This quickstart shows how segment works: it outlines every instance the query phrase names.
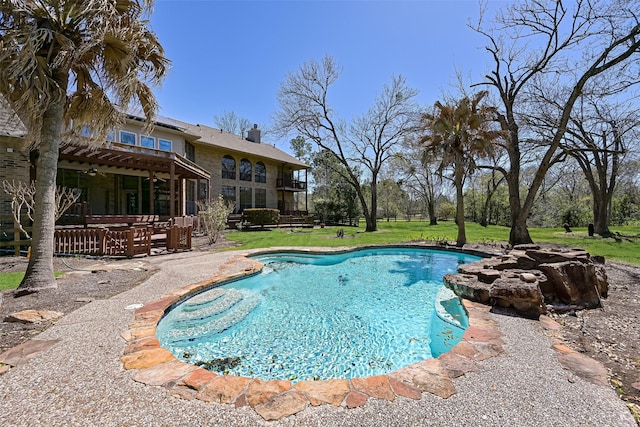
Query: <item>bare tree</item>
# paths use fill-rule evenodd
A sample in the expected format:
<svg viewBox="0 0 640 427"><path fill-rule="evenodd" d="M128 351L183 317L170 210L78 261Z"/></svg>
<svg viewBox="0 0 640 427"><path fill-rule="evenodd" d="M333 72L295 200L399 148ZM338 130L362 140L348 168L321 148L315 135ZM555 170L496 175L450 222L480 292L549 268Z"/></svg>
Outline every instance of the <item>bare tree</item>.
<svg viewBox="0 0 640 427"><path fill-rule="evenodd" d="M586 99L570 120L561 148L577 161L589 185L593 200L593 220L595 233L604 236L610 236L609 228L611 213L611 204L620 172L620 168L626 154L630 151L636 151L630 145L637 149L638 129L640 125L638 117L638 111L625 108L620 104L616 107L606 104L605 100L599 99Z"/></svg>
<svg viewBox="0 0 640 427"><path fill-rule="evenodd" d="M278 96L280 107L276 115L275 127L280 134L285 135L293 132L312 142L321 150L325 150L345 167L340 169L342 179L354 188L362 207L366 222L366 231L375 231L377 227L377 186L379 175L383 166L399 148L399 142L411 131L416 115L417 108L413 101L418 92L407 86L405 79L401 76L393 77L390 85L386 86L368 111L348 124L339 119L329 102L329 90L339 77L340 71L332 56L325 56L321 62L311 61L304 63L296 73L290 73L282 84ZM364 180L368 181L370 192L365 191Z"/></svg>
<svg viewBox="0 0 640 427"><path fill-rule="evenodd" d="M394 160L393 167L397 175L402 181L408 193L412 193L417 195L424 205L424 210L429 217L430 225L437 225L436 202L438 197L441 193L440 185L442 181L437 173L438 165L436 159L424 157L424 150L421 144L417 144L413 139L407 139L403 144L403 148L401 152L397 154Z"/></svg>
<svg viewBox="0 0 640 427"><path fill-rule="evenodd" d="M238 116L234 111L225 111L220 115L214 115L214 121L215 125L224 131L234 134L239 135L243 138L245 137L245 133L251 127L251 123L249 119L242 117Z"/></svg>
<svg viewBox="0 0 640 427"><path fill-rule="evenodd" d="M14 222L23 234L30 240L31 237L24 227L22 217L23 213L27 215L28 219L32 222L34 221L34 216L36 189L35 183L27 184L20 181L19 182L2 180L3 191L12 197L11 205ZM77 201L82 192L80 189L57 186L55 194L55 220L57 221L62 215L67 210Z"/></svg>
<svg viewBox="0 0 640 427"><path fill-rule="evenodd" d="M609 86L605 88L608 93L621 92L638 81L637 65L633 58L640 50L640 24L637 13L640 8L639 0L575 0L569 7L563 0L525 0L507 7L498 17L496 28L483 28L480 22L475 29L489 40L486 48L493 61L493 66L482 83L495 91L502 105L498 119L503 129L509 133L505 146L509 159L508 164L496 168L505 176L509 191L511 223L510 242L516 244L532 242L527 226L527 219L548 169L560 159L558 151L570 120L574 105L581 95L591 89L590 85L595 76L608 75ZM554 131L547 139L537 142L541 152L533 179L523 193L521 178L522 155L529 136L522 115L534 115L549 97L550 91L554 91L553 96L561 107L555 112Z"/></svg>

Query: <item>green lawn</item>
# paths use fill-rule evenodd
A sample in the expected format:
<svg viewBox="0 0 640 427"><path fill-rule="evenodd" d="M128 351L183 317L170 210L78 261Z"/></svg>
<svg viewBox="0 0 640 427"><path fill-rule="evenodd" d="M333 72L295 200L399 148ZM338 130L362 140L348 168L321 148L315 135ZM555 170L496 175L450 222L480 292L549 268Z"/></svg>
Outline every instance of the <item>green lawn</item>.
<svg viewBox="0 0 640 427"><path fill-rule="evenodd" d="M282 246L307 246L328 247L399 243L428 240L441 240L454 241L458 230L453 222L441 222L434 227L425 222L415 221L408 222L404 221L392 222L380 221L376 233L365 233L363 222L360 227L329 227L322 229L275 229L237 232L227 233L226 238L242 244L242 248L249 249ZM621 236L618 240L611 238L589 237L586 228L575 228L572 233L567 233L561 228L553 229L549 228L541 229L531 228L530 232L533 240L538 243L550 243L585 249L593 255L603 255L606 259L621 261L640 265L640 240ZM475 223L466 223L467 238L469 242L508 242L509 228L497 226L482 227ZM612 227L612 232L618 232L623 236L640 236L640 227ZM345 236L343 240L336 238L337 228L343 228Z"/></svg>
<svg viewBox="0 0 640 427"><path fill-rule="evenodd" d="M24 275L24 272L9 272L7 273L0 273L0 291L4 290L13 289L17 288L21 281ZM62 272L54 272L54 276L58 277L62 275Z"/></svg>
<svg viewBox="0 0 640 427"><path fill-rule="evenodd" d="M408 243L418 241L438 241L443 240L454 241L458 230L453 222L442 222L433 227L424 222L416 221L408 222L404 221L392 222L380 221L377 233L364 233L364 224L360 227L328 227L323 229L274 229L226 233L226 237L242 244L241 248L247 249L283 246L309 246L322 247L357 246L377 244ZM640 227L612 227L612 232L621 234L617 239L612 238L588 237L586 228L575 228L572 233L567 233L561 228L529 229L534 242L560 244L575 248L582 248L594 255L602 255L608 260L615 260L640 265ZM466 223L467 241L491 243L508 241L509 228L497 226L482 227L475 223ZM22 279L24 272L0 273L0 290L16 288ZM336 239L336 232L338 228L344 229L344 239Z"/></svg>

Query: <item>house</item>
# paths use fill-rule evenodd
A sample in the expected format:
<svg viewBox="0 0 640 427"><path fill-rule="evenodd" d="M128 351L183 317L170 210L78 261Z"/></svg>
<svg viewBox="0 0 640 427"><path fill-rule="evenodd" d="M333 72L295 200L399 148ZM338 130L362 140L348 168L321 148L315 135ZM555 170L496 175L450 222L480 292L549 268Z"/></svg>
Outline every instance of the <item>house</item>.
<svg viewBox="0 0 640 427"><path fill-rule="evenodd" d="M236 213L250 207L278 208L284 215L296 211L306 211L306 177L307 165L273 146L262 142L260 130L255 125L246 138L203 125L195 125L160 116L155 117L153 130L147 134L144 130L144 116L128 111L124 126L109 133L105 145L93 148L79 143L68 143L61 146L58 166L57 185L81 189L82 193L76 205L61 219L62 223L80 223L85 215L115 214L120 215L151 214L165 218L197 214L197 202L209 200L221 193L226 200L236 202ZM3 101L0 105L0 179L28 181L35 178L35 152L30 152L20 143L27 131ZM9 196L3 192L0 196L0 221L7 221L11 211ZM305 194L305 199L298 204L296 194Z"/></svg>
<svg viewBox="0 0 640 427"><path fill-rule="evenodd" d="M21 120L17 117L9 107L4 98L0 96L0 183L4 180L28 182L30 178L29 171L29 153L24 151L24 146L23 139L26 135L27 131ZM0 187L0 226L7 223L13 226L13 218L11 212L11 199Z"/></svg>

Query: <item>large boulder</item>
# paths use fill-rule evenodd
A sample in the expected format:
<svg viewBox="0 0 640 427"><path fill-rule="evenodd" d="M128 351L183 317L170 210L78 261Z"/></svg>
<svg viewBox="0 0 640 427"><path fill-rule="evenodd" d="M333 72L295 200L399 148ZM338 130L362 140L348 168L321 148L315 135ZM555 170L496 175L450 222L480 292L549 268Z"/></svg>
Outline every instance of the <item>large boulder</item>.
<svg viewBox="0 0 640 427"><path fill-rule="evenodd" d="M587 252L577 249L562 251L555 249L541 249L538 245L518 246L507 254L484 259L476 262L460 266L457 273L444 276L444 283L460 297L486 304L510 309L525 317L535 317L547 311L562 311L597 307L601 306L601 298L607 296L608 284L604 266L593 261Z"/></svg>
<svg viewBox="0 0 640 427"><path fill-rule="evenodd" d="M565 305L578 308L593 308L601 306L601 298L607 296L608 286L606 275L603 267L592 263L585 263L581 261L566 261L554 263L543 263L538 268L545 273L549 280L544 287L545 300L548 304L559 305Z"/></svg>

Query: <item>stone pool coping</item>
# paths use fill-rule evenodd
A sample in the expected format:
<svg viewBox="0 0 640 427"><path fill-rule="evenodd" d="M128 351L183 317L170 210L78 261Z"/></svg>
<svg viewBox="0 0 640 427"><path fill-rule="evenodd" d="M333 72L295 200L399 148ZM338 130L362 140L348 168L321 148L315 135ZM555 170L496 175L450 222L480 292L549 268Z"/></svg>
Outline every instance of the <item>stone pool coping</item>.
<svg viewBox="0 0 640 427"><path fill-rule="evenodd" d="M293 382L285 380L265 380L226 375L220 375L176 359L169 351L161 347L156 335L157 324L172 305L214 284L239 278L259 272L262 268L262 263L246 257L274 251L250 251L231 259L219 269L219 275L174 290L136 310L134 320L122 335L128 344L121 359L125 369L135 369L134 380L147 385L165 387L170 395L183 399L230 404L240 407L248 406L266 420L277 420L297 413L308 407L326 404L354 408L364 405L369 398L393 401L397 397L420 400L424 391L445 399L457 393L452 379L483 368L479 362L503 354L502 333L489 313L490 307L464 300L463 304L469 316L469 325L461 341L448 352L438 357L415 363L387 374L360 378ZM314 253L336 252L330 250L318 251Z"/></svg>

